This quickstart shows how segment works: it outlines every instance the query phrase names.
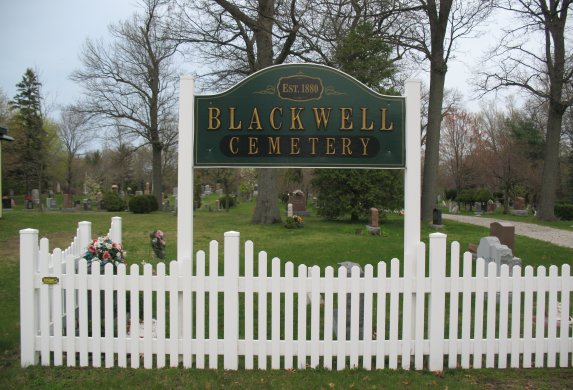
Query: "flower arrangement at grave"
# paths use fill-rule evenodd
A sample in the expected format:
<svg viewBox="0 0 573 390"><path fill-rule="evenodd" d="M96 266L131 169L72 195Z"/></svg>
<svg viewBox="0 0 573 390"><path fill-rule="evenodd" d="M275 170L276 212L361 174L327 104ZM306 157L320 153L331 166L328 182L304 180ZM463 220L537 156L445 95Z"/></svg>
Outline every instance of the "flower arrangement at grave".
<svg viewBox="0 0 573 390"><path fill-rule="evenodd" d="M99 262L102 268L108 263L112 263L114 267L121 263L125 263L126 252L123 248L123 244L114 242L107 236L104 237L99 237L91 242L86 251L83 257L87 260L88 266L91 270L91 266L94 261Z"/></svg>
<svg viewBox="0 0 573 390"><path fill-rule="evenodd" d="M287 217L285 224L285 227L289 229L300 228L304 227L304 222L302 216L294 215L291 217Z"/></svg>
<svg viewBox="0 0 573 390"><path fill-rule="evenodd" d="M162 260L165 260L165 249L166 243L164 233L160 230L154 230L150 235L150 240L152 249L156 257Z"/></svg>

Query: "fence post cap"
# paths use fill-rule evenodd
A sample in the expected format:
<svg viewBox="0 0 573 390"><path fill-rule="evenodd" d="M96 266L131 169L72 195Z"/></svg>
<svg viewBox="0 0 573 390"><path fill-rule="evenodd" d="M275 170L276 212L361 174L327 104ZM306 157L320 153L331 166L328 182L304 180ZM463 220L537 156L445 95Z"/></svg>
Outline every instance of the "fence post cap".
<svg viewBox="0 0 573 390"><path fill-rule="evenodd" d="M23 234L38 234L40 230L31 228L27 228L26 229L22 229L18 232L22 235Z"/></svg>
<svg viewBox="0 0 573 390"><path fill-rule="evenodd" d="M430 239L431 238L447 238L447 235L443 233L437 232L429 234Z"/></svg>
<svg viewBox="0 0 573 390"><path fill-rule="evenodd" d="M224 233L224 236L227 237L238 237L240 236L240 232L234 231L228 231Z"/></svg>

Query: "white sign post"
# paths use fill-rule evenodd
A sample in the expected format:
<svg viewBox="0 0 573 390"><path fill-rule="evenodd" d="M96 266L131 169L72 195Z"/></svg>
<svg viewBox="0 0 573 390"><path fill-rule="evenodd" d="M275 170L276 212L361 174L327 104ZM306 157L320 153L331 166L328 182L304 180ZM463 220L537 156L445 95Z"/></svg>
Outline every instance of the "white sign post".
<svg viewBox="0 0 573 390"><path fill-rule="evenodd" d="M405 275L415 275L416 269L415 264L411 263L408 259L413 258L416 245L420 241L421 219L421 106L420 101L421 95L420 90L421 83L417 80L408 80L405 86L406 108L406 163L404 185L404 247Z"/></svg>
<svg viewBox="0 0 573 390"><path fill-rule="evenodd" d="M178 188L177 211L177 259L181 259L186 258L193 259L193 210L194 206L193 191L193 147L194 105L195 83L193 78L189 76L182 76L180 80L179 122L178 145Z"/></svg>

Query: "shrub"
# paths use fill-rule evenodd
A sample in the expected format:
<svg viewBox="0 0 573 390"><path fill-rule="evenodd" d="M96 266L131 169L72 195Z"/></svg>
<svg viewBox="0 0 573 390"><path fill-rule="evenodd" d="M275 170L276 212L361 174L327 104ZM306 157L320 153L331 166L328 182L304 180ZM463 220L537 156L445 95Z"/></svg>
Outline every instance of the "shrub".
<svg viewBox="0 0 573 390"><path fill-rule="evenodd" d="M150 205L150 212L151 212L159 210L159 205L154 195L149 194L147 195L143 195L143 197L147 198L148 202Z"/></svg>
<svg viewBox="0 0 573 390"><path fill-rule="evenodd" d="M556 216L562 220L573 220L573 204L569 203L565 203L563 204L559 204L555 205L554 211Z"/></svg>
<svg viewBox="0 0 573 390"><path fill-rule="evenodd" d="M220 197L219 200L220 208L226 208L227 206L226 200L228 199L228 207L229 209L236 206L236 201L235 197L229 196L222 196L224 197Z"/></svg>
<svg viewBox="0 0 573 390"><path fill-rule="evenodd" d="M485 188L480 188L476 193L476 201L484 203L491 199L492 195L490 191L489 190Z"/></svg>
<svg viewBox="0 0 573 390"><path fill-rule="evenodd" d="M129 209L134 213L140 214L145 213L150 213L152 210L152 205L148 195L138 195L130 198L129 203Z"/></svg>
<svg viewBox="0 0 573 390"><path fill-rule="evenodd" d="M445 191L445 198L449 200L455 200L457 196L457 190L455 189L450 189Z"/></svg>
<svg viewBox="0 0 573 390"><path fill-rule="evenodd" d="M286 204L288 203L289 197L289 193L287 192L283 192L279 194L279 199L281 203Z"/></svg>
<svg viewBox="0 0 573 390"><path fill-rule="evenodd" d="M104 207L106 210L111 212L124 211L126 207L126 201L120 197L118 193L114 192L107 192L103 195L102 199Z"/></svg>

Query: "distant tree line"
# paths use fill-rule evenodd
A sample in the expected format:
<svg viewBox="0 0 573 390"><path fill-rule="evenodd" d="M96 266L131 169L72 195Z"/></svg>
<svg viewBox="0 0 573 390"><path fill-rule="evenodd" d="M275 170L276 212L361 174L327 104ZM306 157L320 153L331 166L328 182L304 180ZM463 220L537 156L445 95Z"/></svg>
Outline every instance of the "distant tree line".
<svg viewBox="0 0 573 390"><path fill-rule="evenodd" d="M414 1L328 0L140 0L134 17L110 26L112 41L106 42L89 37L80 54L83 65L70 76L84 88L84 98L63 110L60 120L52 120L42 108L41 84L35 72L28 69L18 87L18 94L5 105L3 120L17 139L6 156L6 179L16 191L28 192L32 188L46 189L53 177L65 184L65 191L78 191L77 183L89 176L87 151L114 152L114 172L121 172L122 186L138 175L127 161L140 152L149 156L144 170L157 200L165 187L173 186L177 136L177 59L181 57L208 69L198 76L200 87L219 91L263 68L287 62L309 62L329 65L351 74L375 90L386 93L399 93L412 70L427 69L430 77L423 106L422 133L424 156L421 205L423 221L430 221L439 194L445 190L484 187L503 194L504 202L517 192L526 192L537 206L539 219L553 219L555 203L570 198L572 149L571 120L573 65L571 58L571 23L568 16L573 0L493 1L474 0ZM529 97L526 108L485 107L474 117L463 111L455 91L444 90L449 64L465 38L482 33L485 21L493 11L516 18L504 29L502 39L486 56L475 72L477 88L484 94L500 90L516 91ZM256 223L279 223L277 170L261 169L256 172L259 193L252 221Z"/></svg>

